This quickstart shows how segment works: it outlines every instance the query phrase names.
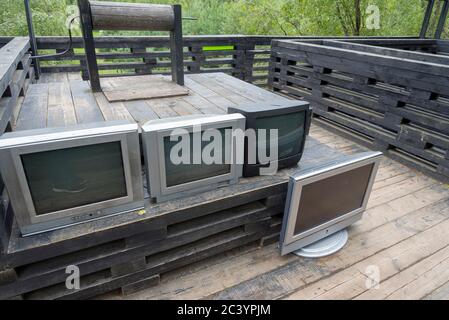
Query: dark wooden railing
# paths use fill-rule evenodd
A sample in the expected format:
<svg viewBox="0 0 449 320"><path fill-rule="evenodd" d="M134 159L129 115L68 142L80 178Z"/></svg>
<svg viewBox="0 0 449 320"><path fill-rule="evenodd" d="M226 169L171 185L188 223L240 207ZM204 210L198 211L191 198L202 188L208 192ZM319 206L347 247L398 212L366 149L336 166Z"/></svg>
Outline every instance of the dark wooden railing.
<svg viewBox="0 0 449 320"><path fill-rule="evenodd" d="M273 42L270 78L270 84L274 89L294 97L310 101L314 111L316 122L346 134L375 149L381 150L392 157L445 180L449 179L449 42L432 40L369 40L336 41L332 40L298 41L282 40Z"/></svg>
<svg viewBox="0 0 449 320"><path fill-rule="evenodd" d="M186 73L224 72L251 83L264 86L267 84L271 43L272 39L298 39L298 37L227 35L218 36L184 36L184 57ZM97 37L95 40L98 53L99 67L101 76L118 76L142 74L170 74L169 38L160 36L146 37L131 36L133 37ZM87 79L84 51L82 39L78 37L73 39L73 48L68 54L54 58L42 58L42 72L46 73L61 72L78 72L82 71L84 79ZM68 47L68 37L37 37L37 46L40 54L49 54L63 51ZM6 37L0 37L0 44L11 39ZM301 39L318 39L315 37L301 37ZM321 37L326 39L331 37Z"/></svg>
<svg viewBox="0 0 449 320"><path fill-rule="evenodd" d="M29 85L33 80L33 69L30 68L31 64L30 53L29 54L30 47L28 38L14 38L6 40L0 40L0 131L0 135L10 129L10 124L16 115L18 108L19 96L24 96ZM0 230L10 230L5 226L11 224L10 215L7 213L9 208L9 203L1 176L0 177ZM0 231L0 255L5 246L7 235Z"/></svg>
<svg viewBox="0 0 449 320"><path fill-rule="evenodd" d="M268 67L270 55L270 48L271 40L275 37L257 36L238 36L193 36L184 38L184 56L186 73L224 72L246 81L262 85L266 85L268 77ZM101 76L117 76L141 74L169 74L170 66L169 41L167 37L99 37L95 40L98 53L99 68ZM83 45L81 37L73 38L73 49L67 54L61 57L40 59L43 73L60 72L82 72L85 79L87 78ZM37 44L39 53L54 53L63 51L67 48L68 38L64 37L37 37ZM0 43L5 42L6 38L0 38Z"/></svg>

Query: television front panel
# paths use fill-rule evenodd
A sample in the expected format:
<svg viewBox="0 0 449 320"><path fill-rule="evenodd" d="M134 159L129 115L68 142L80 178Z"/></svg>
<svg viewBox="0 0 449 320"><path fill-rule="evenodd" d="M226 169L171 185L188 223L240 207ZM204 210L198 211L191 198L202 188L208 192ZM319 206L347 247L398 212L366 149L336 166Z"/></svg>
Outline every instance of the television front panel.
<svg viewBox="0 0 449 320"><path fill-rule="evenodd" d="M0 169L9 194L16 218L23 235L28 235L56 229L105 216L143 208L143 189L138 131L138 125L125 122L114 122L84 125L63 128L31 130L5 134L0 140Z"/></svg>
<svg viewBox="0 0 449 320"><path fill-rule="evenodd" d="M259 158L259 151L263 154L267 155L271 155L270 146L270 138L269 133L271 129L278 129L278 155L277 166L279 170L285 168L297 165L301 158L304 149L306 137L310 128L312 112L309 103L304 101L293 100L285 102L285 101L279 103L275 101L269 102L262 104L255 103L234 107L228 108L228 113L239 113L245 116L247 120L246 125L247 130L253 129L257 133L261 130L266 130L267 134L265 143L259 140L259 134L256 145L256 150L257 158L256 163L249 163L248 151L249 153L248 141L245 145L245 163L243 173L243 177L251 177L260 175L260 169L269 165L267 164L262 164ZM259 141L266 146L264 150L259 150Z"/></svg>
<svg viewBox="0 0 449 320"><path fill-rule="evenodd" d="M357 156L347 157L318 168L298 173L290 178L281 237L281 254L284 255L298 250L346 228L361 219L366 208L382 155L380 152L367 152Z"/></svg>
<svg viewBox="0 0 449 320"><path fill-rule="evenodd" d="M239 129L243 132L245 128L245 118L237 113L232 115L206 116L202 115L181 117L149 121L142 128L142 136L146 163L149 192L152 198L159 202L178 198L209 190L218 185L237 183L242 174L242 164L237 163L236 158L238 144L231 134ZM201 137L208 129L218 129L222 142L221 147L222 161L206 164L201 157L203 150L212 140L202 141L197 153L193 145L195 139L194 134L195 128L200 128ZM181 163L174 163L170 156L173 150L180 142L182 138L171 139L175 129L184 129L184 135L189 135L186 140L190 141L189 150L190 150L189 161ZM192 159L201 156L200 161Z"/></svg>

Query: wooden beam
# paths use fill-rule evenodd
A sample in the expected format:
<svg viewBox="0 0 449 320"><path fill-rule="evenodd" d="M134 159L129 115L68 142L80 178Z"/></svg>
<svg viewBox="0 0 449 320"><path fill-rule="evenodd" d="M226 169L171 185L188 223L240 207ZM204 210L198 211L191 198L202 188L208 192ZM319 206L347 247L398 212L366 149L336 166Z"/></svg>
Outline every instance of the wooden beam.
<svg viewBox="0 0 449 320"><path fill-rule="evenodd" d="M168 31L173 30L174 24L176 20L172 6L166 5L118 2L90 1L90 8L92 16L92 25L94 30L126 30L149 31Z"/></svg>
<svg viewBox="0 0 449 320"><path fill-rule="evenodd" d="M435 36L436 39L440 39L444 30L449 11L449 0L444 0L443 9L442 7L441 13L436 31Z"/></svg>
<svg viewBox="0 0 449 320"><path fill-rule="evenodd" d="M183 47L182 24L182 10L181 5L173 5L174 19L174 27L170 34L171 61L172 65L172 80L179 85L184 86L184 65L183 61L184 57L183 52Z"/></svg>
<svg viewBox="0 0 449 320"><path fill-rule="evenodd" d="M97 92L101 92L101 86L100 81L97 61L95 49L95 43L93 35L93 29L92 18L89 4L89 0L78 0L78 4L80 12L81 26L82 27L83 39L86 57L88 73L92 91Z"/></svg>
<svg viewBox="0 0 449 320"><path fill-rule="evenodd" d="M428 0L428 5L425 14L422 26L420 33L420 38L426 38L427 33L430 22L431 17L433 12L433 9L435 4L435 0Z"/></svg>
<svg viewBox="0 0 449 320"><path fill-rule="evenodd" d="M33 22L32 13L30 6L29 0L24 0L25 9L27 21L28 30L30 41L31 51L33 55L34 56L38 55L36 38L34 30ZM35 58L34 60L33 58L33 64L35 79L39 79L41 71L40 70L40 66L39 59Z"/></svg>

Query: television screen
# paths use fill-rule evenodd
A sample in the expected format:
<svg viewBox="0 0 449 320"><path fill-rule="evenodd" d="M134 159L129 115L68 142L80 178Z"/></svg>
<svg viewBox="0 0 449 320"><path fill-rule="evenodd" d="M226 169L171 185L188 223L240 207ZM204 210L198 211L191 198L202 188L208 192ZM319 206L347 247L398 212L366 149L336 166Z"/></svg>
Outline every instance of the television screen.
<svg viewBox="0 0 449 320"><path fill-rule="evenodd" d="M222 136L222 162L217 164L206 165L202 160L202 164L193 164L193 134L190 134L190 164L174 164L170 158L171 151L174 146L179 143L179 140L171 141L170 136L164 137L164 153L165 157L166 179L167 187L171 187L205 179L231 173L231 164L226 164L225 153L225 130L233 129L231 127L219 129ZM202 149L211 142L209 141L202 141Z"/></svg>
<svg viewBox="0 0 449 320"><path fill-rule="evenodd" d="M306 111L275 116L256 118L256 129L267 129L267 141L265 141L266 150L261 150L266 156L271 155L270 148L270 139L274 139L269 134L269 129L278 129L278 155L279 159L287 158L301 153L301 145L304 140L306 116ZM259 154L259 143L258 141L257 148L257 154Z"/></svg>
<svg viewBox="0 0 449 320"><path fill-rule="evenodd" d="M294 235L298 235L353 211L362 207L365 195L366 194L374 166L371 162L371 164L352 170L321 180L304 185L302 188L294 231Z"/></svg>
<svg viewBox="0 0 449 320"><path fill-rule="evenodd" d="M127 195L126 182L120 141L34 153L20 155L22 163L37 216L72 208L128 196Z"/></svg>

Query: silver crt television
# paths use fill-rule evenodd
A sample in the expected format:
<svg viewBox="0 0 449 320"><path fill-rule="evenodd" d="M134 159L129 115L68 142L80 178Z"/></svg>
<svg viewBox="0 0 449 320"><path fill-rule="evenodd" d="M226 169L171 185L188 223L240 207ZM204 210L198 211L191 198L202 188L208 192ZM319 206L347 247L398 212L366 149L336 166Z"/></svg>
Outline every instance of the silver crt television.
<svg viewBox="0 0 449 320"><path fill-rule="evenodd" d="M238 164L237 157L238 150L243 156L244 146L244 140L240 145L232 136L234 131L239 129L243 132L245 128L245 117L240 114L233 114L229 115L199 115L179 117L149 121L142 128L142 139L146 163L149 192L153 202L165 201L191 195L225 185L237 183L242 174L243 166L243 160ZM210 129L215 129L219 134L218 138L221 142L220 149L222 157L219 161L212 163L205 162L201 155L205 149L215 138L205 138L205 134ZM180 162L174 162L171 156L173 148L177 148L184 137L188 143L185 149L177 152L180 156L188 154L186 161ZM196 144L200 147L195 149L194 142L200 133L202 141ZM179 135L174 135L176 129L182 129Z"/></svg>
<svg viewBox="0 0 449 320"><path fill-rule="evenodd" d="M380 152L368 152L353 156L348 156L311 170L300 171L290 178L280 242L281 255L285 255L294 252L343 230L361 219L368 202L382 155Z"/></svg>
<svg viewBox="0 0 449 320"><path fill-rule="evenodd" d="M31 130L4 134L0 139L0 171L10 198L16 220L23 236L27 236L61 228L106 216L142 209L144 198L138 127L136 123L121 122L105 122L68 127Z"/></svg>

